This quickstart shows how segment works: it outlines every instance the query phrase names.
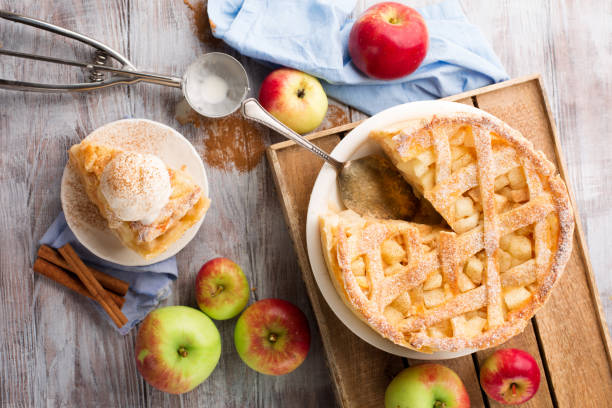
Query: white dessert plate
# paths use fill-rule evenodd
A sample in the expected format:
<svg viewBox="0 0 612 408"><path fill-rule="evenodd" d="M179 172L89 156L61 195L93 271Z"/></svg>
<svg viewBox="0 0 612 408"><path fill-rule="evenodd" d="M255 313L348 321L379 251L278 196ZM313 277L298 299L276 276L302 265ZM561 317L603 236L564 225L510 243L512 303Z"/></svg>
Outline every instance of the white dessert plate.
<svg viewBox="0 0 612 408"><path fill-rule="evenodd" d="M134 251L122 245L118 238L106 227L106 222L100 215L94 204L89 201L77 174L68 163L63 172L61 187L61 202L67 223L79 241L94 254L108 261L127 266L136 266L149 265L166 259L176 254L191 241L202 224L204 217L189 229L163 253L147 261ZM184 167L196 184L202 188L204 194L208 196L208 183L205 169L199 154L188 140L175 130L163 124L145 119L125 119L109 123L97 129L87 136L85 140L98 142L121 149L157 155L171 168L179 169Z"/></svg>
<svg viewBox="0 0 612 408"><path fill-rule="evenodd" d="M324 164L313 187L309 204L306 224L307 248L311 267L316 281L323 296L338 318L356 335L373 346L389 353L413 359L434 360L449 359L471 354L474 350L464 350L457 352L449 352L421 353L398 345L380 335L358 317L343 301L333 286L322 252L319 225L319 217L331 208L337 210L345 209L339 195L336 170L330 164ZM466 112L483 112L471 106L445 101L423 101L399 105L383 111L369 118L347 134L332 152L332 156L341 161L351 160L381 151L378 145L368 139L368 134L374 129L417 118L429 117L437 113Z"/></svg>

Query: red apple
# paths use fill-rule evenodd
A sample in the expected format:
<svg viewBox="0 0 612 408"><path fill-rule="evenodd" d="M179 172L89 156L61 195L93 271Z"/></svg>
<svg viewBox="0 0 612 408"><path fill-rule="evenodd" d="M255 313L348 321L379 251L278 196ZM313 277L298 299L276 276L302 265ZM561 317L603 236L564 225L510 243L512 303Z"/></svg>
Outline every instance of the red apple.
<svg viewBox="0 0 612 408"><path fill-rule="evenodd" d="M199 308L209 316L217 320L223 320L232 318L237 315L244 309L248 302L249 298L249 284L241 268L234 262L226 258L215 258L204 264L200 270L196 278L196 297Z"/></svg>
<svg viewBox="0 0 612 408"><path fill-rule="evenodd" d="M525 351L511 348L498 350L486 359L480 370L480 382L483 389L489 397L499 402L506 404L521 404L532 398L536 393L539 387L540 381L540 371L536 361L530 354Z"/></svg>
<svg viewBox="0 0 612 408"><path fill-rule="evenodd" d="M246 309L237 321L234 334L234 342L239 355L244 362L254 370L267 375L283 375L295 370L305 360L310 344L310 332L307 319L303 312L290 302L279 299L264 299L253 304Z"/></svg>
<svg viewBox="0 0 612 408"><path fill-rule="evenodd" d="M449 368L439 364L428 363L414 366L405 369L396 376L387 387L385 394L385 408L431 408L435 407L456 408L470 408L470 403L466 388L457 374Z"/></svg>
<svg viewBox="0 0 612 408"><path fill-rule="evenodd" d="M407 75L415 71L426 56L429 41L427 28L424 20L420 14L412 8L395 2L384 2L375 5L366 10L357 20L352 27L349 38L349 53L354 64L368 76L380 79L396 79Z"/></svg>
<svg viewBox="0 0 612 408"><path fill-rule="evenodd" d="M327 111L328 105L327 97L320 83L315 77L294 69L282 68L274 71L267 76L262 84L259 95L259 101L263 107L277 119L295 132L302 134L314 130L323 120Z"/></svg>
<svg viewBox="0 0 612 408"><path fill-rule="evenodd" d="M174 394L180 394L190 391L205 380L212 372L218 363L221 352L221 341L219 332L213 322L202 312L193 308L182 306L171 306L157 309L150 313L140 325L137 336L135 350L137 369L147 382L154 387L162 391Z"/></svg>

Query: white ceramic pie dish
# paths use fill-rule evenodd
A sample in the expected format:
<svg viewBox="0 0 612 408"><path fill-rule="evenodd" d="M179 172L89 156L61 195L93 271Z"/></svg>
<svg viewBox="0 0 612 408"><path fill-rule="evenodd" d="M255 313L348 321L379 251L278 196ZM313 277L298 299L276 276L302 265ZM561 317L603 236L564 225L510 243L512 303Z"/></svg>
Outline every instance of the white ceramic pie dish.
<svg viewBox="0 0 612 408"><path fill-rule="evenodd" d="M337 210L345 209L340 198L335 169L330 164L324 164L313 187L309 204L306 224L307 248L311 267L316 281L323 296L338 318L356 335L373 346L390 353L412 359L435 360L454 358L470 354L474 351L469 349L456 352L421 353L398 345L383 337L364 322L343 302L333 285L322 252L319 225L319 217L331 208ZM368 140L368 136L371 130L388 126L403 121L430 116L437 113L442 114L457 112L477 112L482 115L486 113L471 106L447 101L422 101L395 106L372 116L348 133L332 152L333 157L343 162L382 151L376 143Z"/></svg>
<svg viewBox="0 0 612 408"><path fill-rule="evenodd" d="M166 259L174 255L187 245L194 237L202 224L204 217L189 229L163 253L151 259L146 260L137 253L121 244L119 240L108 228L96 208L88 199L80 183L78 174L67 164L64 170L61 183L61 202L67 223L81 244L99 257L108 261L127 266L136 266L149 265ZM184 167L196 184L200 186L204 194L208 196L208 182L204 166L200 156L190 142L177 131L163 124L145 119L125 119L109 123L95 130L84 139L91 141L98 141L113 147L157 155L170 167L177 169Z"/></svg>

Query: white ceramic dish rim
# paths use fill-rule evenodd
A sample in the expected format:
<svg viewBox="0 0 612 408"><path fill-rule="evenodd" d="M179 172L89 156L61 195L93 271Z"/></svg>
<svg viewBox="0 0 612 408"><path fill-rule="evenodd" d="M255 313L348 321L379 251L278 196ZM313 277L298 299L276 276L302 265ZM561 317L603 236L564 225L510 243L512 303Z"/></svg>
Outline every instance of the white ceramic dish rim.
<svg viewBox="0 0 612 408"><path fill-rule="evenodd" d="M204 221L206 214L165 251L152 259L146 260L134 251L125 248L124 256L118 257L107 256L98 249L105 244L97 238L99 234L93 234L80 224L73 222L65 204L65 195L70 187L66 182L68 170L67 164L62 175L60 195L63 209L67 223L79 242L95 255L107 261L126 266L146 266L165 260L175 255L187 245L195 236ZM185 162L185 157L188 157L190 162L197 167L199 174L191 174L194 181L201 187L204 194L210 199L208 181L204 165L200 156L192 145L181 133L167 125L149 119L137 118L128 118L107 123L91 132L84 140L108 127L123 123L145 122L166 130L182 148L180 152L173 151L172 156L177 158L181 157L181 161ZM105 239L119 240L111 231L103 231ZM169 166L177 168L175 163L169 162ZM168 162L168 157L162 157L163 161Z"/></svg>
<svg viewBox="0 0 612 408"><path fill-rule="evenodd" d="M325 300L340 320L356 335L373 346L392 354L413 359L436 360L455 358L471 354L475 350L468 349L456 352L421 353L398 345L380 335L353 313L336 292L328 272L322 252L319 228L319 216L327 211L329 207L344 209L339 196L335 169L326 163L322 168L316 180L311 194L306 221L306 235L308 255L315 280ZM475 112L481 115L492 116L483 111L471 106L448 101L421 101L398 105L383 111L367 119L347 134L331 153L333 157L343 162L364 156L381 150L376 144L367 139L371 130L408 120L426 117L430 117L435 114L447 114L457 112Z"/></svg>

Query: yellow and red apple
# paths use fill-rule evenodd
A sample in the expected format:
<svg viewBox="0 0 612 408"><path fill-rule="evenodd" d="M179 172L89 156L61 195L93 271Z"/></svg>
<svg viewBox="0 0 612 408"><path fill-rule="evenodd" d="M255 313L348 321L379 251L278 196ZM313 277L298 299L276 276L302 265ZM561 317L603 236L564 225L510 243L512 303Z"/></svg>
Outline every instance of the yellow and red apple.
<svg viewBox="0 0 612 408"><path fill-rule="evenodd" d="M277 376L286 374L296 369L305 359L310 346L310 332L307 318L298 307L287 301L280 299L265 299L257 302L248 307L239 318L235 327L234 340L237 351L242 360L252 369L264 374Z"/></svg>
<svg viewBox="0 0 612 408"><path fill-rule="evenodd" d="M518 349L499 349L486 359L480 369L480 382L483 389L489 397L499 402L506 404L521 404L532 398L536 393L539 387L540 381L540 371L536 361L528 352Z"/></svg>
<svg viewBox="0 0 612 408"><path fill-rule="evenodd" d="M388 386L385 393L385 408L432 408L436 407L455 408L470 408L470 403L466 388L457 374L449 368L439 364L428 363L407 368L400 372L391 382Z"/></svg>
<svg viewBox="0 0 612 408"><path fill-rule="evenodd" d="M211 319L197 309L184 306L169 306L157 309L150 313L141 324L137 336L135 350L137 369L147 382L154 387L162 391L174 394L180 394L190 391L204 381L212 372L218 363L221 352L221 341L219 332Z"/></svg>
<svg viewBox="0 0 612 408"><path fill-rule="evenodd" d="M199 308L210 317L217 320L224 320L232 318L239 314L246 307L250 295L248 282L245 275L239 265L228 259L219 257L211 260L204 264L200 270L196 278L196 297Z"/></svg>
<svg viewBox="0 0 612 408"><path fill-rule="evenodd" d="M271 72L264 80L259 91L259 101L264 108L277 119L295 132L302 134L312 131L321 124L327 111L328 105L327 97L319 81L314 77L298 70L287 68L282 68Z"/></svg>
<svg viewBox="0 0 612 408"><path fill-rule="evenodd" d="M349 53L355 66L370 77L388 80L403 77L415 71L426 56L429 40L427 28L424 20L420 14L412 8L396 2L383 2L375 5L367 9L357 20L352 27L349 37Z"/></svg>

